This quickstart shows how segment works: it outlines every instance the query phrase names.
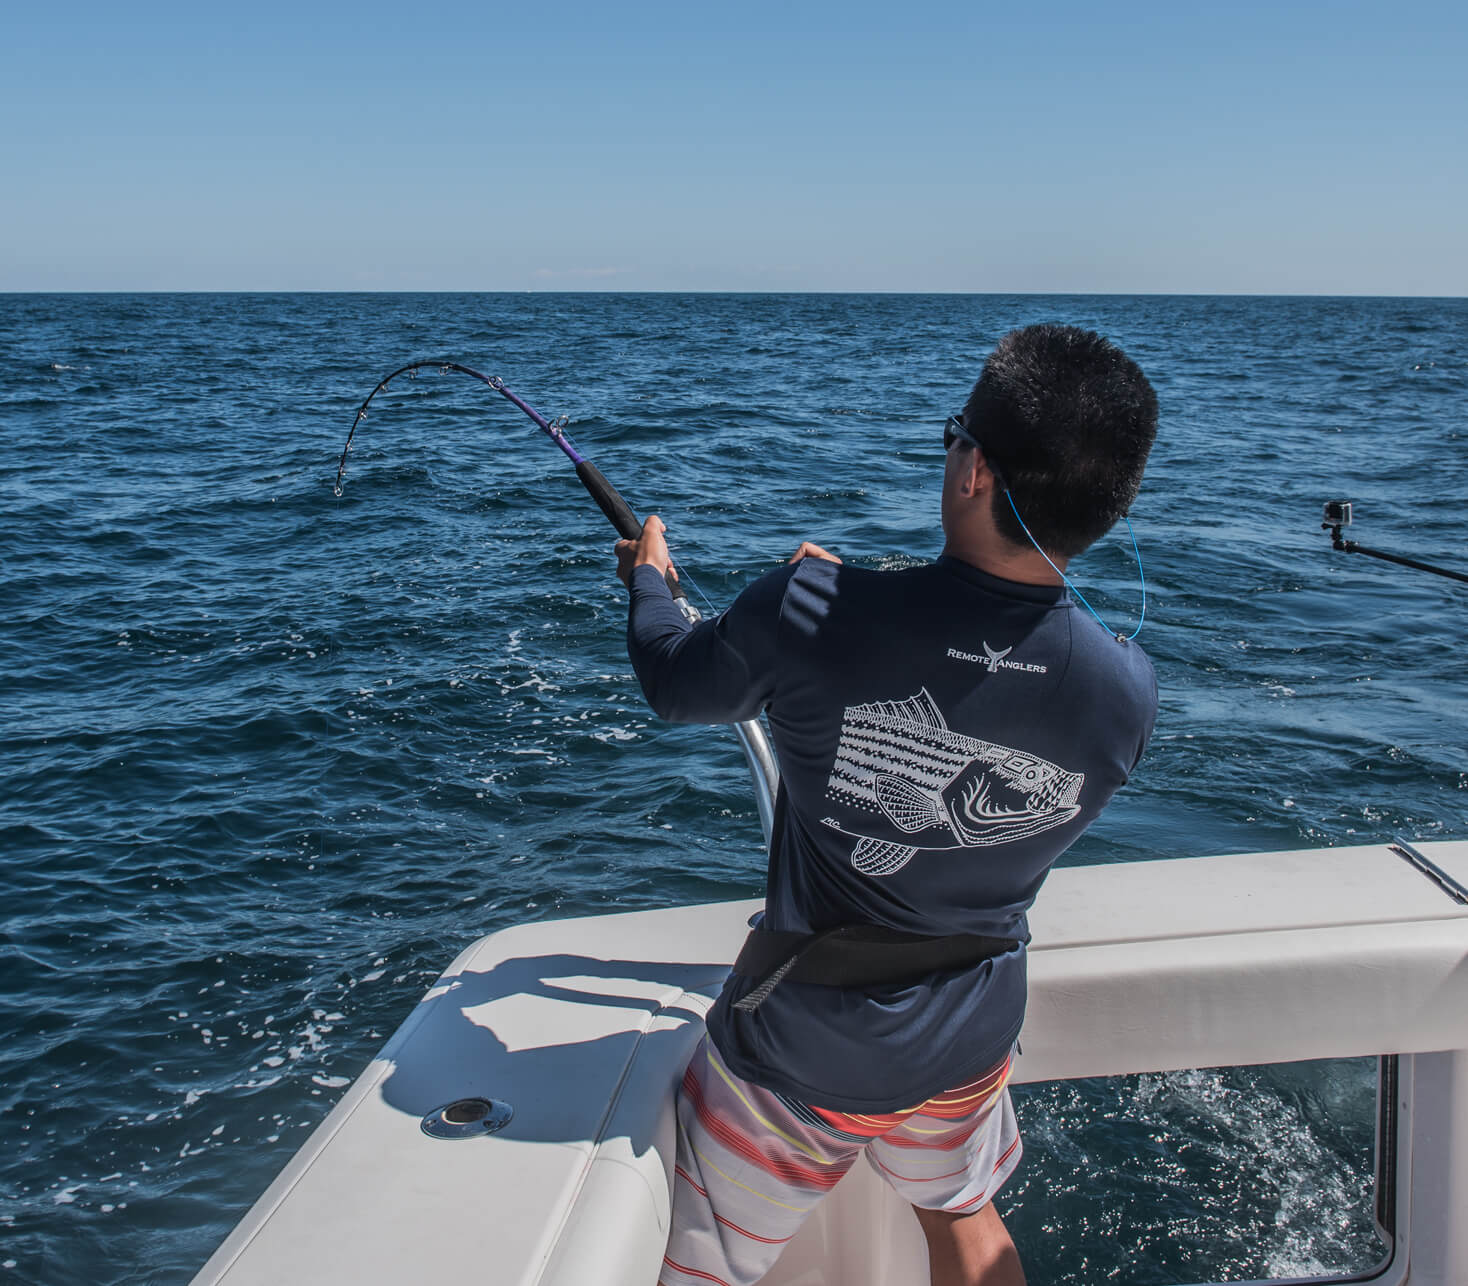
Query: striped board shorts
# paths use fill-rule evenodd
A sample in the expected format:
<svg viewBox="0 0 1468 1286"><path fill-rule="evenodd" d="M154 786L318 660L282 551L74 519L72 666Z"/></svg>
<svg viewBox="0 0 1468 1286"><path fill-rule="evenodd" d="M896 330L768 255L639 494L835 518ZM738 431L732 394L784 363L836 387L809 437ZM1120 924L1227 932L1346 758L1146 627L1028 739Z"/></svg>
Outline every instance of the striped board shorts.
<svg viewBox="0 0 1468 1286"><path fill-rule="evenodd" d="M660 1286L748 1286L765 1275L810 1211L864 1153L881 1176L911 1205L957 1213L978 1211L993 1197L1018 1164L1022 1149L1008 1089L1013 1054L975 1081L902 1111L879 1114L853 1114L807 1105L742 1080L729 1071L706 1035L685 1072L677 1097L678 1128L671 1235L659 1278Z"/></svg>

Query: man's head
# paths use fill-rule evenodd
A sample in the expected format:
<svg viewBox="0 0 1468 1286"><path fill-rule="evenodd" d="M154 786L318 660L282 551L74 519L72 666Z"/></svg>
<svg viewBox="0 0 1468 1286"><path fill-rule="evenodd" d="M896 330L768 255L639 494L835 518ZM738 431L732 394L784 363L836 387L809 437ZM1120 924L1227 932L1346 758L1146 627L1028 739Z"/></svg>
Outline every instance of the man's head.
<svg viewBox="0 0 1468 1286"><path fill-rule="evenodd" d="M1157 400L1152 387L1136 363L1100 335L1073 327L1045 324L1021 328L1004 336L991 354L963 409L961 425L978 443L999 484L988 491L994 523L1002 537L1017 547L1031 547L1003 492L1006 485L1020 514L1037 542L1052 556L1075 557L1102 535L1128 510L1136 496L1157 426Z"/></svg>

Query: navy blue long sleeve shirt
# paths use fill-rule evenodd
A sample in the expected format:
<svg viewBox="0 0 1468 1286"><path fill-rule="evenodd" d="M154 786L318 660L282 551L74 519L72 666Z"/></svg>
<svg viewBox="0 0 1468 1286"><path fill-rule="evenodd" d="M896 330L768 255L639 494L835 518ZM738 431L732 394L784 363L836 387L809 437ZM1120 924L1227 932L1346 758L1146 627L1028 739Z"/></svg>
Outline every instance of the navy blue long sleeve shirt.
<svg viewBox="0 0 1468 1286"><path fill-rule="evenodd" d="M732 975L708 1018L709 1033L732 1072L808 1103L846 1111L896 1111L971 1080L1001 1059L1017 1037L1024 1016L1026 913L1054 861L1082 833L1128 776L1144 750L1156 713L1156 677L1142 648L1118 640L1077 609L1060 588L1004 581L946 555L933 564L883 573L810 558L756 580L719 618L690 626L654 568L635 568L630 584L629 654L653 711L672 722L736 722L766 712L787 798L780 831L772 843L765 925L805 933L846 924L875 924L923 934L971 933L1017 939L1019 948L971 968L933 974L914 982L856 989L781 982L753 1014L731 1008L755 981Z"/></svg>

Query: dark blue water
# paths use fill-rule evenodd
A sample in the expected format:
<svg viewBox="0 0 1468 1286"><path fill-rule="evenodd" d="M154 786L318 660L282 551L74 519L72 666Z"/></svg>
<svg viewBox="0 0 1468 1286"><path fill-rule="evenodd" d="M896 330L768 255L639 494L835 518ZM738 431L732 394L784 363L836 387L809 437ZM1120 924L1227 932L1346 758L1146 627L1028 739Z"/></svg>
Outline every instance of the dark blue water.
<svg viewBox="0 0 1468 1286"><path fill-rule="evenodd" d="M739 751L724 731L663 727L644 710L622 649L623 593L611 576L610 535L558 453L506 402L458 375L395 384L363 423L342 499L331 495L336 459L356 406L380 375L413 356L442 355L500 374L546 413L568 412L573 436L641 510L661 510L681 560L716 604L810 537L868 566L895 566L936 553L941 428L1002 331L1039 318L1096 326L1128 348L1155 380L1163 426L1135 518L1151 585L1144 642L1160 670L1163 714L1137 779L1067 860L1085 862L1468 834L1468 710L1461 655L1468 589L1330 550L1318 522L1323 499L1352 497L1362 543L1468 564L1468 301L1145 297L0 295L0 737L0 1281L185 1282L461 946L490 929L533 919L758 895L763 878L759 829ZM1008 1194L1009 1215L1035 1283L1167 1282L1322 1270L1370 1261L1371 1063L1163 1075L1028 1089L1021 1098L1028 1160ZM1128 548L1113 538L1076 565L1102 614L1129 629L1138 599Z"/></svg>

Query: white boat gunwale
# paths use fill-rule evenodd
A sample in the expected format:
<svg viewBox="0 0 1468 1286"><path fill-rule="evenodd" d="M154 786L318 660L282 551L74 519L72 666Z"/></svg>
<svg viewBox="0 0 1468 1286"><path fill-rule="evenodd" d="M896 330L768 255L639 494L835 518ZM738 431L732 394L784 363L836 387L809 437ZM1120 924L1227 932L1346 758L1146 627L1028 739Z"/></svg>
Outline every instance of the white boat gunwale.
<svg viewBox="0 0 1468 1286"><path fill-rule="evenodd" d="M410 1271L436 1280L568 1286L590 1281L651 1286L666 1234L672 1146L672 1091L758 900L520 925L487 936L462 953L195 1280L199 1283L389 1282ZM1468 1204L1468 907L1456 903L1383 844L1332 849L1069 867L1054 872L1032 916L1031 999L1016 1080L1024 1082L1365 1055L1396 1055L1396 1228L1388 1261L1365 1275L1318 1279L1436 1286L1468 1280L1468 1231L1453 1212ZM785 1251L769 1286L911 1277L924 1260L915 1222L885 1186L858 1165ZM517 1116L499 1135L470 1142L428 1140L417 1127L424 1111L471 1093L509 1099ZM1418 845L1455 880L1468 883L1468 841Z"/></svg>

